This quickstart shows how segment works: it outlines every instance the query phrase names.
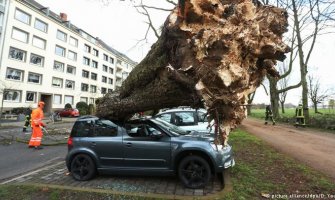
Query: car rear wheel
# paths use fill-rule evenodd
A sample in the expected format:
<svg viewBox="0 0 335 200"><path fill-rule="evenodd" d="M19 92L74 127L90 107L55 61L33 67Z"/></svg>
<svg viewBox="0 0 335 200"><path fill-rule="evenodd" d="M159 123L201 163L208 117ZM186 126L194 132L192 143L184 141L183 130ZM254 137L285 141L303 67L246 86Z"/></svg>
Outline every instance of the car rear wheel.
<svg viewBox="0 0 335 200"><path fill-rule="evenodd" d="M203 188L209 181L211 177L211 172L210 167L207 161L201 157L200 156L192 155L193 156L188 156L183 159L180 163L178 167L178 174L179 178L181 181L185 186L185 187L195 189L199 188Z"/></svg>
<svg viewBox="0 0 335 200"><path fill-rule="evenodd" d="M84 181L92 179L95 175L96 174L96 170L95 165L91 157L87 155L83 154L79 154L75 156L71 163L71 173L74 179L81 181Z"/></svg>

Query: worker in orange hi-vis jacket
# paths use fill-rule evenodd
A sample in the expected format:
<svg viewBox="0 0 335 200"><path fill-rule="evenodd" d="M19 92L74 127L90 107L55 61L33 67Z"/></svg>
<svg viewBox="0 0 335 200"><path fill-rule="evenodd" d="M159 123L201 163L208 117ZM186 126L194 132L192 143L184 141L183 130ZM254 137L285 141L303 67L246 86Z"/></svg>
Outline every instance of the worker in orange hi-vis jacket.
<svg viewBox="0 0 335 200"><path fill-rule="evenodd" d="M37 108L32 111L31 118L32 133L31 138L29 142L29 146L30 148L33 147L36 149L42 149L42 147L40 147L43 134L42 131L41 127L45 127L45 125L42 121L44 117L43 109L45 104L42 100L38 104L38 108Z"/></svg>

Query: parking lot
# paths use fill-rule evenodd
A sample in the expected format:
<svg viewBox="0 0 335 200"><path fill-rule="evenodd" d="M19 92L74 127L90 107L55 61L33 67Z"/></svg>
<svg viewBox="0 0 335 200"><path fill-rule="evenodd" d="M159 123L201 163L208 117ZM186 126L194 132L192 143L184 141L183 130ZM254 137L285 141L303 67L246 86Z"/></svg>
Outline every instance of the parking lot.
<svg viewBox="0 0 335 200"><path fill-rule="evenodd" d="M32 184L49 185L63 187L68 187L72 189L96 189L105 190L109 192L133 194L135 196L141 195L142 196L153 196L157 195L163 198L174 198L193 197L195 196L201 198L201 197L208 198L216 196L223 192L223 185L219 177L215 177L204 189L188 189L181 185L177 177L173 176L169 177L131 176L121 176L101 175L90 181L75 181L68 172L65 165L65 162L61 160L57 160L52 164L31 172L7 180L1 183L4 184Z"/></svg>

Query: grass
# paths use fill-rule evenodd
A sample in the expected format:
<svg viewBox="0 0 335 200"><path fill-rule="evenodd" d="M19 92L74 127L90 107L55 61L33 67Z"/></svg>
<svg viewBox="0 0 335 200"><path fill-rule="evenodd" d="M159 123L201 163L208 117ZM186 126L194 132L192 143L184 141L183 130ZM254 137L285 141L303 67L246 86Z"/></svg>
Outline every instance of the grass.
<svg viewBox="0 0 335 200"><path fill-rule="evenodd" d="M314 128L316 128L326 130L330 130L334 131L335 129L335 109L319 109L319 112L323 113L322 114L314 113L314 110L310 109L310 121L306 122L307 126ZM295 122L295 109L293 108L291 109L285 109L285 113L281 113L281 109L280 112L280 117L275 120L281 122L285 123L294 124ZM249 116L256 118L264 120L265 118L265 109L252 109L251 111L251 115Z"/></svg>
<svg viewBox="0 0 335 200"><path fill-rule="evenodd" d="M230 172L232 186L232 190L224 194L220 199L235 200L244 200L262 199L263 196L275 197L270 195L310 194L335 194L335 183L323 174L312 169L283 154L279 153L256 137L246 132L239 130L235 130L230 137L230 142L234 149L236 164ZM0 185L0 199L13 200L20 199L24 199L28 200L32 199L69 199L73 200L80 199L93 199L97 200L104 199L153 199L148 197L135 197L130 194L123 195L119 194L104 193L91 191L85 191L62 189L45 186L19 185Z"/></svg>
<svg viewBox="0 0 335 200"><path fill-rule="evenodd" d="M288 156L279 153L256 137L240 130L237 130L230 135L230 142L233 146L235 154L236 165L232 170L231 175L233 190L225 196L225 199L261 199L262 195L291 194L334 194L335 190L335 183L330 179L324 175L294 160Z"/></svg>

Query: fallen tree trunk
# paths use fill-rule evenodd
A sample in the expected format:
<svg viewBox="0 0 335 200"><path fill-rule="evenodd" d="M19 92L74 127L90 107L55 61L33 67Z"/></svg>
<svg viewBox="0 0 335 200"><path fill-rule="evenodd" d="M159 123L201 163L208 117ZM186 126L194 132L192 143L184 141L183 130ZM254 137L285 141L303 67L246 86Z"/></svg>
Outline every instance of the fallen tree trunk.
<svg viewBox="0 0 335 200"><path fill-rule="evenodd" d="M289 52L289 47L282 42L282 34L287 31L287 14L285 10L270 6L256 5L250 0L180 0L179 5L174 9L165 22L161 36L144 59L135 67L123 84L118 92L108 94L100 100L97 106L97 115L103 117L115 120L124 120L128 118L134 113L149 110L178 106L188 106L199 107L203 106L207 109L210 116L219 125L217 129L217 143L225 143L231 130L245 118L245 105L248 99L248 94L252 93L260 84L266 74L279 76L274 67L276 60L285 60L285 53Z"/></svg>

